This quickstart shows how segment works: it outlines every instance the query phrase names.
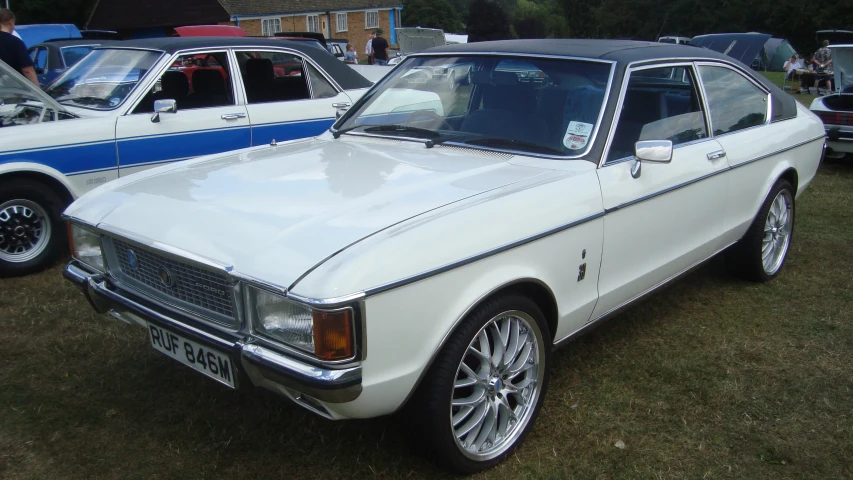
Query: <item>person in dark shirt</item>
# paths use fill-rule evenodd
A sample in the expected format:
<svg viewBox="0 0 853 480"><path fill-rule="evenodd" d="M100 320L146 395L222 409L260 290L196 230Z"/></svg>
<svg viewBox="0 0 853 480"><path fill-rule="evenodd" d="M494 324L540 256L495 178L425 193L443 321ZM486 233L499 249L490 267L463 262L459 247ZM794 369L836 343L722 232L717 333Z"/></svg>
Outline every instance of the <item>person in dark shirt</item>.
<svg viewBox="0 0 853 480"><path fill-rule="evenodd" d="M388 65L388 51L389 45L386 39L381 36L384 32L380 29L376 29L376 37L372 39L372 48L374 53L375 65Z"/></svg>
<svg viewBox="0 0 853 480"><path fill-rule="evenodd" d="M12 34L15 26L15 16L13 12L5 8L0 8L0 59L14 69L26 77L34 84L39 87L38 80L31 60L27 52L26 46L22 40Z"/></svg>

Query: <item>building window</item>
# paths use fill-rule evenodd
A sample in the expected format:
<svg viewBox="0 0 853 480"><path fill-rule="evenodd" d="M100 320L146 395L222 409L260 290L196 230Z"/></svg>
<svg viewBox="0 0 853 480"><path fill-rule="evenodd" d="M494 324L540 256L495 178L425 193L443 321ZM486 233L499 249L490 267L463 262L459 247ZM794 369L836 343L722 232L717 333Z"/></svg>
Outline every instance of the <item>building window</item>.
<svg viewBox="0 0 853 480"><path fill-rule="evenodd" d="M319 23L319 17L316 15L309 15L305 18L307 18L307 31L312 32L320 32Z"/></svg>
<svg viewBox="0 0 853 480"><path fill-rule="evenodd" d="M365 29L375 28L379 28L379 11L366 11L365 14Z"/></svg>
<svg viewBox="0 0 853 480"><path fill-rule="evenodd" d="M280 18L270 18L262 20L262 36L272 36L276 33L281 32L281 22Z"/></svg>
<svg viewBox="0 0 853 480"><path fill-rule="evenodd" d="M336 16L336 32L343 32L347 31L347 13L337 13Z"/></svg>

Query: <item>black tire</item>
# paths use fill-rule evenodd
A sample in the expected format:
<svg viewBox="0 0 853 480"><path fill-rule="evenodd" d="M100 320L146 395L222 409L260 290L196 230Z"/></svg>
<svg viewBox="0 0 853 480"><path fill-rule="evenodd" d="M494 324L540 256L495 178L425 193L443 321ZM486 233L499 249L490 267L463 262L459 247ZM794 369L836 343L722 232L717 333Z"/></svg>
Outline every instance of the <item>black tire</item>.
<svg viewBox="0 0 853 480"><path fill-rule="evenodd" d="M501 462L520 445L535 423L548 387L548 369L551 362L551 336L544 316L538 306L528 298L515 293L496 297L479 306L462 321L442 349L416 392L407 410L414 435L415 444L423 448L436 463L461 474L471 474L491 468ZM489 386L453 387L461 374L460 365L463 361L470 362L470 355L465 357L469 347L482 330L495 319L517 323L507 325L522 325L515 336L518 342L526 343L530 338L535 338L538 362L535 371L537 387L528 392L534 400L526 408L518 400L526 388L519 388L520 394L494 393L524 380L519 380L521 372L502 377L496 375L497 387L491 382L482 384ZM491 430L496 430L503 419L507 440L496 439L490 458L470 458L479 452L463 453L463 435L467 441L477 433L461 434L459 443L451 421L454 407L450 405L457 388L462 388L460 395L466 395L464 388L482 389L482 405L491 402L502 402L507 405L515 405L516 411L496 409L505 417L496 416ZM509 361L507 367L531 363L532 354L527 358L522 353L515 362ZM472 406L472 413L458 424L463 425L475 417L479 407ZM483 426L470 432L484 432L489 427ZM491 448L491 441L483 441L479 444ZM530 329L525 334L523 325L529 325ZM501 315L508 312L516 312L508 316ZM478 438L471 440L473 447ZM507 326L508 333L513 326ZM516 418L516 412L523 412ZM531 375L528 370L523 375Z"/></svg>
<svg viewBox="0 0 853 480"><path fill-rule="evenodd" d="M774 184L752 223L743 238L726 252L726 262L729 269L735 275L745 279L757 282L767 282L778 276L786 260L790 247L794 231L795 210L794 189L787 180L781 179ZM765 228L774 203L779 195L785 196L789 205L788 214L786 225L790 224L787 241L779 259L769 269L765 267L763 252L765 237ZM778 233L774 231L767 234L772 236Z"/></svg>
<svg viewBox="0 0 853 480"><path fill-rule="evenodd" d="M40 271L53 265L57 259L67 248L67 238L65 226L61 216L66 205L54 191L40 182L28 179L0 181L0 254L0 276L4 277L25 275ZM43 233L48 236L41 247L34 249L39 251L31 257L19 253L14 253L12 241L19 242L11 237L21 230L21 217L16 215L14 219L9 215L22 210L9 207L21 206L25 207L36 204L44 214L46 227ZM37 217L42 215L36 209L31 209ZM28 235L33 235L32 230L28 228Z"/></svg>

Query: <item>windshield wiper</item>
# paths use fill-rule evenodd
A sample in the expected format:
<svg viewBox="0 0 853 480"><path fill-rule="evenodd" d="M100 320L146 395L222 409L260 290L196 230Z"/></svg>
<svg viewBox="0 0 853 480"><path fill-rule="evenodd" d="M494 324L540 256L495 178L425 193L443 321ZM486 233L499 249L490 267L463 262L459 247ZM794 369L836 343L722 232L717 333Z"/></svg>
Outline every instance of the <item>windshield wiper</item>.
<svg viewBox="0 0 853 480"><path fill-rule="evenodd" d="M397 124L386 124L384 125L376 125L372 126L366 125L360 125L351 127L333 132L334 138L339 138L341 134L348 132L356 128L364 127L364 132L398 133L411 134L418 135L414 138L425 138L425 144L427 148L431 148L436 145L453 139L453 136L442 139L438 139L443 135L439 132L423 128Z"/></svg>
<svg viewBox="0 0 853 480"><path fill-rule="evenodd" d="M401 133L415 134L430 138L436 138L442 136L439 132L423 128L396 124L387 124L385 125L379 125L365 128L364 132Z"/></svg>
<svg viewBox="0 0 853 480"><path fill-rule="evenodd" d="M523 150L535 152L562 156L567 154L563 151L547 146L536 143L505 138L493 137L487 138L476 138L462 141L462 143L480 146L519 150Z"/></svg>

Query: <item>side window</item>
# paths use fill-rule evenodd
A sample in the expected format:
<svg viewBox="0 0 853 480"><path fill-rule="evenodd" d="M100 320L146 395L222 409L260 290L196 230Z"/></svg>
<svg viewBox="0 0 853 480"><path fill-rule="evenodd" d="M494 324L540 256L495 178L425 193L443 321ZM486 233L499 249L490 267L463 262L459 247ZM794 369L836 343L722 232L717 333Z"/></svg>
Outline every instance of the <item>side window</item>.
<svg viewBox="0 0 853 480"><path fill-rule="evenodd" d="M709 137L695 82L690 69L686 67L666 67L640 70L631 73L623 102L622 109L608 156L607 162L633 156L635 142L642 140L670 140L676 145Z"/></svg>
<svg viewBox="0 0 853 480"><path fill-rule="evenodd" d="M762 124L766 121L767 109L767 94L740 74L728 68L712 66L700 66L699 69L707 99L714 134L719 135Z"/></svg>
<svg viewBox="0 0 853 480"><path fill-rule="evenodd" d="M303 63L302 59L294 55L278 52L239 52L238 57L248 103L252 104L309 99L310 95L306 77L303 73Z"/></svg>
<svg viewBox="0 0 853 480"><path fill-rule="evenodd" d="M212 52L208 53L197 53L180 56L161 76L152 88L135 109L133 113L153 113L153 105L155 100L172 99L176 101L178 110L206 108L234 105L232 83L228 68L228 60L225 52Z"/></svg>
<svg viewBox="0 0 853 480"><path fill-rule="evenodd" d="M46 48L37 48L30 55L34 65L33 66L37 73L44 73L47 68L47 64L48 52Z"/></svg>
<svg viewBox="0 0 853 480"><path fill-rule="evenodd" d="M324 76L314 67L310 64L306 63L313 93L313 98L328 98L336 96L338 92Z"/></svg>

